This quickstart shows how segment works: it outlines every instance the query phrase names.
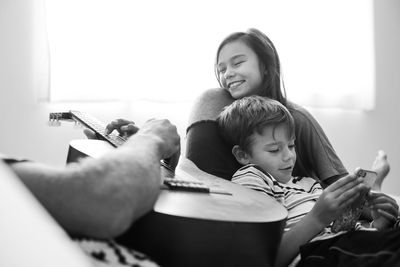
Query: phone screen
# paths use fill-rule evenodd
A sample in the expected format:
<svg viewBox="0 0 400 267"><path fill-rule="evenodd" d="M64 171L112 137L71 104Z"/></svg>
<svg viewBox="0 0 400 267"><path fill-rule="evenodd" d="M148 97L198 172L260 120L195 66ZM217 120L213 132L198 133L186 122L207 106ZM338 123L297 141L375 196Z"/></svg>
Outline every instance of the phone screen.
<svg viewBox="0 0 400 267"><path fill-rule="evenodd" d="M361 214L366 201L366 197L367 191L361 195L347 208L345 210L343 214L333 222L331 229L334 234L341 231L348 231L354 228ZM361 169L356 170L356 176L364 178L364 182L367 186L371 188L375 181L378 173L372 171Z"/></svg>
<svg viewBox="0 0 400 267"><path fill-rule="evenodd" d="M364 178L364 182L369 188L373 188L372 187L377 177L377 173L373 171L361 169L358 169L356 173L356 174L358 177L362 177Z"/></svg>

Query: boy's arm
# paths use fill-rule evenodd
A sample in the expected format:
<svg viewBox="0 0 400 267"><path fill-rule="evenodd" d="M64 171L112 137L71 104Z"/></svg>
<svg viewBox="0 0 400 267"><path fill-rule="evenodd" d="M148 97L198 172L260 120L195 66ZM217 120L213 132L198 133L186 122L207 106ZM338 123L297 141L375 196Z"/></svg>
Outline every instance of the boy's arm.
<svg viewBox="0 0 400 267"><path fill-rule="evenodd" d="M324 229L325 225L321 224L310 212L305 217L292 228L288 231L283 234L281 242L279 247L276 261L275 266L279 267L282 266L287 266L299 252L300 246L310 241L310 240Z"/></svg>
<svg viewBox="0 0 400 267"><path fill-rule="evenodd" d="M278 252L276 266L287 266L298 253L301 245L305 244L319 233L324 227L330 223L342 213L347 206L354 202L361 193L368 189L362 182L362 178L358 178L353 173L339 180L325 189L310 212L306 215L288 231L283 236Z"/></svg>

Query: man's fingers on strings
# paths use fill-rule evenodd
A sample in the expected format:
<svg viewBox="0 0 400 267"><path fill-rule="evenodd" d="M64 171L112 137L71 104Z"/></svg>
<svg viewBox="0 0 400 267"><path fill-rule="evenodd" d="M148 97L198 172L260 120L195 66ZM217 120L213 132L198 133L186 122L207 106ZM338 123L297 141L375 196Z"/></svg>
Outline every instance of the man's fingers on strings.
<svg viewBox="0 0 400 267"><path fill-rule="evenodd" d="M123 119L116 119L118 120L114 120L116 121L118 125L135 124L134 122L129 120Z"/></svg>
<svg viewBox="0 0 400 267"><path fill-rule="evenodd" d="M132 124L129 124L121 126L121 128L120 128L123 135L129 135L127 134L131 135L136 133L139 129L136 125Z"/></svg>
<svg viewBox="0 0 400 267"><path fill-rule="evenodd" d="M84 129L83 130L83 131L85 135L88 139L97 139L96 134L91 130L86 128Z"/></svg>
<svg viewBox="0 0 400 267"><path fill-rule="evenodd" d="M106 126L106 129L105 134L107 135L111 133L116 129L117 129L117 126L118 124L116 120L115 120L111 122Z"/></svg>
<svg viewBox="0 0 400 267"><path fill-rule="evenodd" d="M107 125L106 128L105 134L107 135L111 133L115 130L117 130L118 131L120 135L124 134L123 130L121 130L121 126L122 127L126 125L134 125L134 122L132 121L127 120L123 119L118 119L114 120Z"/></svg>

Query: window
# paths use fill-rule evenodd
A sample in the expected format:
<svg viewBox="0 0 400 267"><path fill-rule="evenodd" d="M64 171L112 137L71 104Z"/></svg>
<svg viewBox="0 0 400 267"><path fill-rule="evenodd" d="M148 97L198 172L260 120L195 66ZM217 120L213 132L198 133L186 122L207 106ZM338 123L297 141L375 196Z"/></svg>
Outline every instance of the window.
<svg viewBox="0 0 400 267"><path fill-rule="evenodd" d="M47 26L51 65L51 101L83 101L121 99L151 99L157 101L190 101L203 90L218 86L213 68L216 49L223 38L232 32L245 30L251 27L258 28L267 34L275 44L281 59L282 67L288 98L303 105L369 109L374 107L374 75L373 18L372 1L358 0L347 1L343 0L322 1L314 0L250 0L246 1L228 0L209 1L161 0L138 1L124 0L52 0L46 2Z"/></svg>

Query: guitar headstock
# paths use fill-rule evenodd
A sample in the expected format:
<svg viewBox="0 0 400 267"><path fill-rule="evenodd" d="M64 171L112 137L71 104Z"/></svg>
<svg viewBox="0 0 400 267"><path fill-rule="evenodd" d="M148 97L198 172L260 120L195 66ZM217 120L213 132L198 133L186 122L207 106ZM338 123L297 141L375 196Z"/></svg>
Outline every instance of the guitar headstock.
<svg viewBox="0 0 400 267"><path fill-rule="evenodd" d="M100 121L86 113L72 110L68 112L53 112L49 114L49 126L60 126L62 120L74 121L76 125L77 124L86 127L95 133L98 139L106 141L114 147L119 147L128 140L124 137L114 133L105 134L106 126ZM165 171L169 173L169 177L174 177L175 168L178 162L179 156L181 154L175 154L172 158L161 160L161 165L163 166Z"/></svg>
<svg viewBox="0 0 400 267"><path fill-rule="evenodd" d="M74 119L71 113L72 112L53 112L49 114L49 125L52 126L59 126L61 125L61 121L64 120L73 121Z"/></svg>
<svg viewBox="0 0 400 267"><path fill-rule="evenodd" d="M108 142L115 147L122 145L126 140L126 138L116 134L112 133L106 135L105 133L106 129L106 125L100 121L86 113L78 111L71 110L68 112L58 112L50 113L49 118L49 125L54 126L59 126L62 120L74 121L76 125L86 127L95 133L98 139L104 140Z"/></svg>

